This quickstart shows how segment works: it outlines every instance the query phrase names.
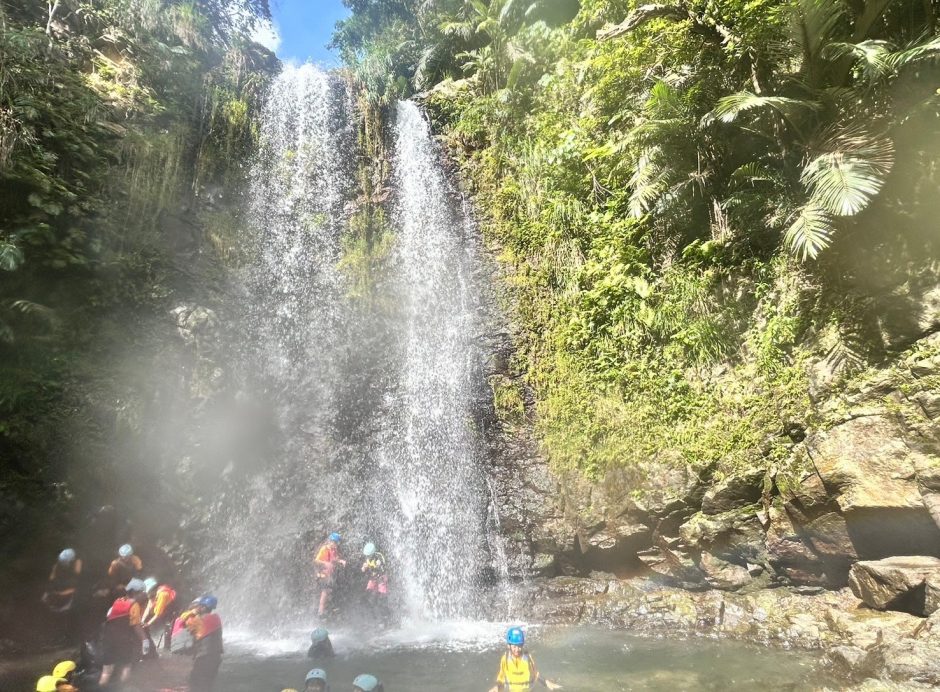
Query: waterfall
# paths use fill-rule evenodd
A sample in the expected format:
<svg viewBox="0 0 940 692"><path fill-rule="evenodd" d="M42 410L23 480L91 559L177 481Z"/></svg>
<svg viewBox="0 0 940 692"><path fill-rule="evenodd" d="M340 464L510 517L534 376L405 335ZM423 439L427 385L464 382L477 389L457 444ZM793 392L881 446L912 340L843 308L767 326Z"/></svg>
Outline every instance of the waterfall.
<svg viewBox="0 0 940 692"><path fill-rule="evenodd" d="M338 525L357 499L347 492L357 468L337 462L345 451L337 419L346 371L350 328L343 277L336 266L340 258L344 206L354 192L355 161L347 154L355 148L354 120L345 82L311 65L286 66L270 86L260 122L259 147L252 164L247 214L250 232L244 242L246 262L237 275L242 307L235 336L237 372L246 425L263 416L269 422L257 432L266 439L257 456L242 473L233 473L209 521L214 557L207 570L237 621L249 626L274 626L302 619L313 603L310 550L324 526Z"/></svg>
<svg viewBox="0 0 940 692"><path fill-rule="evenodd" d="M259 149L252 164L245 263L237 279L243 305L236 335L239 394L252 418L269 420L257 458L222 477L223 490L208 511L209 548L203 572L227 606L228 620L249 631L312 626L315 598L312 550L333 529L344 534L342 549L349 561L346 583L356 583L363 543L374 540L389 558L391 591L404 619L413 622L477 617L478 586L490 563L482 437L474 421L474 401L483 383L473 280L472 228L458 196L448 184L428 126L414 103L399 104L395 121L391 251L380 287L382 300L356 302L341 268L349 214L356 201L356 116L346 82L311 65L286 67L270 88L261 123ZM362 601L360 592L334 595L354 611Z"/></svg>
<svg viewBox="0 0 940 692"><path fill-rule="evenodd" d="M397 105L395 132L394 180L397 197L395 220L398 228L396 268L402 303L400 334L402 355L395 404L389 415L379 453L380 467L397 504L388 528L405 587L410 612L428 618L452 618L469 614L482 559L486 554L483 527L484 508L479 435L473 428L472 404L475 375L479 374L479 350L473 341L475 326L467 240L468 225L443 175L428 126L415 103L407 102Z"/></svg>

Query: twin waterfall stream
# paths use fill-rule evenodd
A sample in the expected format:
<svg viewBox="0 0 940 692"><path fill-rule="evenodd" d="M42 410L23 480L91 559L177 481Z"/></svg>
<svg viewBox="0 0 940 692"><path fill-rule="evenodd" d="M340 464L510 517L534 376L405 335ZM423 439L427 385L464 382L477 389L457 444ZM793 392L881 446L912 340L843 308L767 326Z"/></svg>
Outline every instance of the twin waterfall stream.
<svg viewBox="0 0 940 692"><path fill-rule="evenodd" d="M393 597L404 619L415 623L476 617L477 590L484 570L492 571L486 533L487 501L478 437L470 411L475 389L485 385L480 370L481 353L474 340L476 303L467 239L473 230L442 170L428 125L413 102L399 103L394 114L391 239L383 275L372 300L357 299L343 266L350 204L356 195L356 133L354 109L346 82L309 64L285 69L272 86L263 116L260 149L253 164L250 209L252 262L241 275L246 329L238 349L245 396L271 407L282 441L262 470L212 515L213 555L207 571L234 622L267 629L312 622L315 596L311 558L317 543L333 530L341 532L349 570L358 570L363 543L374 540L389 560Z"/></svg>

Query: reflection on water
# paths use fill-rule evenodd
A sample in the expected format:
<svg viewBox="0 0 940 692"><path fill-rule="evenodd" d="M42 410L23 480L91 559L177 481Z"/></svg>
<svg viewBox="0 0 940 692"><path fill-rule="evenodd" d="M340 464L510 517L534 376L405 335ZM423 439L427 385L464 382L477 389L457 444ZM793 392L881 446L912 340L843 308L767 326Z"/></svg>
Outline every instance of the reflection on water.
<svg viewBox="0 0 940 692"><path fill-rule="evenodd" d="M601 690L713 690L806 689L826 684L819 658L813 654L766 649L744 644L698 640L683 641L639 638L620 632L586 628L541 628L530 631L531 651L543 674L564 684L566 690L596 691ZM421 632L394 632L379 637L340 631L333 633L338 657L324 664L334 690L348 690L354 676L365 671L377 675L389 690L450 690L454 692L480 692L494 683L504 626L490 623L454 624L456 640L420 643ZM218 687L233 692L252 692L301 685L306 672L314 666L305 656L305 633L297 632L297 638L263 642L238 641L230 644Z"/></svg>

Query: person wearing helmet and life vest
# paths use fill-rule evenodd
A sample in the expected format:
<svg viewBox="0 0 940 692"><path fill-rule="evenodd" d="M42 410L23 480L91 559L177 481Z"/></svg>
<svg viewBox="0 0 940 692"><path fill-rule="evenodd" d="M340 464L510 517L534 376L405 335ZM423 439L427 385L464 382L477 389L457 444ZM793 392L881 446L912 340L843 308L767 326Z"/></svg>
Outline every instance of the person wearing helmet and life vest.
<svg viewBox="0 0 940 692"><path fill-rule="evenodd" d="M317 549L314 558L317 579L321 589L318 608L318 616L322 617L325 613L335 580L336 570L337 565L346 566L346 561L340 557L339 548L341 537L339 533L333 532Z"/></svg>
<svg viewBox="0 0 940 692"><path fill-rule="evenodd" d="M366 593L368 602L375 616L383 621L387 625L391 615L388 603L388 583L387 564L384 555L377 550L374 543L370 542L363 547L364 562L360 570L367 575Z"/></svg>
<svg viewBox="0 0 940 692"><path fill-rule="evenodd" d="M490 692L529 692L538 681L550 690L561 689L561 685L542 677L538 671L534 659L524 647L525 637L523 630L518 627L512 627L507 632L506 639L508 650L502 656L495 686L491 688Z"/></svg>
<svg viewBox="0 0 940 692"><path fill-rule="evenodd" d="M39 678L36 685L36 692L78 692L77 689L64 679L55 677L54 675L46 675Z"/></svg>
<svg viewBox="0 0 940 692"><path fill-rule="evenodd" d="M132 579L139 578L143 567L141 560L134 552L133 547L129 544L122 544L118 550L118 556L110 563L108 571L108 576L111 582L112 594L117 595L120 593L121 587Z"/></svg>
<svg viewBox="0 0 940 692"><path fill-rule="evenodd" d="M60 683L57 692L79 692L82 680L87 681L87 676L83 676L83 671L80 671L75 661L69 660L64 660L55 665L52 671L52 676L58 680L64 681L64 683Z"/></svg>
<svg viewBox="0 0 940 692"><path fill-rule="evenodd" d="M309 671L305 678L305 683L304 692L329 692L330 688L327 681L327 673L322 669L316 668Z"/></svg>
<svg viewBox="0 0 940 692"><path fill-rule="evenodd" d="M192 634L194 664L189 676L190 692L209 692L218 673L223 653L222 624L220 616L214 612L218 604L217 598L211 595L205 595L198 599L196 607L186 618L186 628Z"/></svg>
<svg viewBox="0 0 940 692"><path fill-rule="evenodd" d="M120 683L126 683L130 673L131 666L139 660L142 654L148 656L150 643L141 623L143 608L146 598L144 583L139 579L132 579L125 585L125 595L116 599L108 611L103 629L102 642L103 646L102 661L103 665L98 685L105 688L110 682L117 668Z"/></svg>
<svg viewBox="0 0 940 692"><path fill-rule="evenodd" d="M317 627L311 634L311 644L306 655L310 658L319 659L333 658L335 654L328 632L325 628Z"/></svg>
<svg viewBox="0 0 940 692"><path fill-rule="evenodd" d="M353 680L353 688L354 692L384 692L384 686L376 677L370 674L360 674Z"/></svg>
<svg viewBox="0 0 940 692"><path fill-rule="evenodd" d="M176 601L177 594L169 585L160 584L155 578L151 577L144 580L148 601L143 616L143 626L152 640L155 635L158 642L162 640L165 650L170 648L171 629L177 612Z"/></svg>
<svg viewBox="0 0 940 692"><path fill-rule="evenodd" d="M64 612L72 608L78 588L83 566L82 560L78 558L75 550L71 548L66 548L59 553L56 563L52 566L47 588L42 597L42 602L54 612Z"/></svg>
<svg viewBox="0 0 940 692"><path fill-rule="evenodd" d="M386 560L382 553L378 552L374 543L368 542L363 549L363 553L365 560L362 566L361 571L367 575L368 579L366 591L375 596L382 597L387 596L388 590L388 582Z"/></svg>

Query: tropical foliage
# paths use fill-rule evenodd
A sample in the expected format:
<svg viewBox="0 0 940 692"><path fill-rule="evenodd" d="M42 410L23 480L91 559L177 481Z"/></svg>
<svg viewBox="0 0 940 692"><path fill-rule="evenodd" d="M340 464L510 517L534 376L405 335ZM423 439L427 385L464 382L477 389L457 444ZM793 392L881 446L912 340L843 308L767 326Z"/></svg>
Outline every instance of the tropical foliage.
<svg viewBox="0 0 940 692"><path fill-rule="evenodd" d="M103 493L96 480L116 472L127 449L118 441L125 429L131 438L141 426L138 403L159 387L159 376L149 381L140 372L121 377L121 354L143 350L146 325L165 321L172 289L189 271L175 254L188 239L179 229L200 228L195 211L209 190L226 184L237 185L241 174L235 163L255 145L252 115L275 57L247 39L254 23L268 16L267 0L57 0L53 2L0 2L0 458L2 465L0 526L29 511L52 516L67 503L50 507L76 490L62 481L84 478L85 501Z"/></svg>
<svg viewBox="0 0 940 692"><path fill-rule="evenodd" d="M554 459L598 472L610 464L640 463L670 448L699 466L754 454L788 417L806 421L804 360L812 351L831 347L829 334L852 335L852 352L880 358L886 346L875 296L858 277L878 270L890 284L920 260L938 257L937 241L928 239L939 163L937 1L903 0L862 3L849 0L694 0L645 5L621 0L347 0L353 15L339 25L333 41L359 72L385 66L382 99L415 96L424 102L464 169L485 218L484 228L510 267L529 382L536 390L542 435Z"/></svg>

